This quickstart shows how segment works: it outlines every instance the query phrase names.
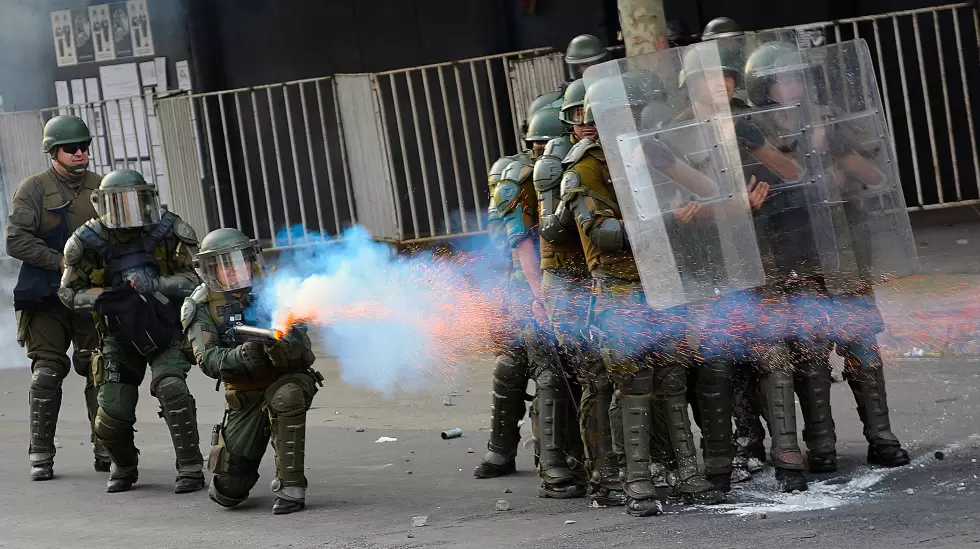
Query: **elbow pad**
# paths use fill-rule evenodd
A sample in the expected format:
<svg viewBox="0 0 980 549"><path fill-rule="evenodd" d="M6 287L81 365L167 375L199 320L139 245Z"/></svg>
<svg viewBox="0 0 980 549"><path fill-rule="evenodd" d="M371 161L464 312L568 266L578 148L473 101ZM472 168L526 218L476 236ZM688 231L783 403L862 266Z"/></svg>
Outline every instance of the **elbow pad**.
<svg viewBox="0 0 980 549"><path fill-rule="evenodd" d="M591 241L600 251L607 252L620 252L626 249L628 244L624 227L622 222L617 219L608 217L603 219L593 227L590 236Z"/></svg>

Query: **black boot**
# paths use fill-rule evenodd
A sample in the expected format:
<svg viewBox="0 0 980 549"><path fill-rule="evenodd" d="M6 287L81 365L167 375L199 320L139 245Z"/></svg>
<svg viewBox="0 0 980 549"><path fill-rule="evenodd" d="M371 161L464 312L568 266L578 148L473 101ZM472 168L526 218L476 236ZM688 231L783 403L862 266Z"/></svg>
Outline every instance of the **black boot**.
<svg viewBox="0 0 980 549"><path fill-rule="evenodd" d="M831 372L829 362L824 360L829 354L829 350L824 343L819 342L815 345L804 345L799 342L795 342L790 346L795 370L795 390L800 400L804 423L802 436L807 448L807 464L811 473L831 473L837 471L836 442L835 426L830 405Z"/></svg>
<svg viewBox="0 0 980 549"><path fill-rule="evenodd" d="M705 476L718 491L725 493L730 492L735 449L733 443L732 421L733 409L731 374L731 363L726 360L709 360L701 363L696 375L697 400L691 404L700 409L703 451L705 464Z"/></svg>
<svg viewBox="0 0 980 549"><path fill-rule="evenodd" d="M541 481L538 496L543 498L566 499L584 497L586 488L577 479L568 465L566 446L567 431L563 411L568 402L567 390L557 386L554 372L546 371L537 376L538 385L537 398L538 411L536 419L540 444L539 465L539 474Z"/></svg>
<svg viewBox="0 0 980 549"><path fill-rule="evenodd" d="M29 452L29 457L31 464L30 477L33 482L54 479L53 462L56 451L54 439L62 398L62 392L60 388L51 390L35 389L31 388L29 392L29 410L31 425L31 438Z"/></svg>
<svg viewBox="0 0 980 549"><path fill-rule="evenodd" d="M490 439L488 443L488 452L478 466L474 468L474 477L482 479L493 478L515 473L517 448L520 442L520 428L518 424L526 412L524 387L528 384L527 362L517 360L508 354L501 354L496 358L492 398L492 410ZM519 378L510 388L499 380L508 380L513 378Z"/></svg>
<svg viewBox="0 0 980 549"><path fill-rule="evenodd" d="M651 479L650 461L651 395L624 395L620 397L623 415L624 438L626 461L626 473L623 485L626 499L626 509L630 515L640 517L654 516L662 514L663 508Z"/></svg>
<svg viewBox="0 0 980 549"><path fill-rule="evenodd" d="M305 508L305 502L299 502L276 497L272 511L274 515L279 515L288 514L304 510Z"/></svg>
<svg viewBox="0 0 980 549"><path fill-rule="evenodd" d="M867 339L863 342L851 343L844 348L848 363L860 367L860 370L850 369L846 370L846 377L856 402L859 416L864 426L864 434L869 444L868 457L868 464L895 467L906 465L910 462L909 454L902 448L899 440L891 430L883 366L877 344Z"/></svg>
<svg viewBox="0 0 980 549"><path fill-rule="evenodd" d="M763 404L762 408L768 424L771 438L770 458L776 469L776 478L779 489L785 492L806 490L806 480L802 473L803 461L797 438L793 375L787 368L788 362L788 351L784 345L776 344L766 355L768 372L764 373L761 380L760 400Z"/></svg>
<svg viewBox="0 0 980 549"><path fill-rule="evenodd" d="M662 396L668 434L676 468L668 473L667 479L670 486L686 503L710 505L721 503L726 499L724 493L716 488L704 475L700 468L692 434L686 395L686 369L681 365L671 362L667 364L662 364L657 372L657 392ZM725 474L730 474L730 468ZM709 416L704 418L707 422Z"/></svg>

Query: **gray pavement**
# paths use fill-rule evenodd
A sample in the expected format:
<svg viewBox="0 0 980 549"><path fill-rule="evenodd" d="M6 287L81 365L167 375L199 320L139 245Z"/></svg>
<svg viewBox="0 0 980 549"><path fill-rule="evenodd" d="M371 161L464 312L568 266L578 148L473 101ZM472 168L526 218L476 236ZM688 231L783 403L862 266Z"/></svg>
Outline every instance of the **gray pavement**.
<svg viewBox="0 0 980 549"><path fill-rule="evenodd" d="M141 450L140 482L131 493L105 494L105 475L93 471L79 376L66 380L54 481L35 483L28 481L27 369L19 348L2 345L6 369L0 370L0 548L142 547L330 548L419 547L616 547L632 543L640 547L753 547L783 545L791 547L963 547L980 545L980 433L980 359L971 347L977 321L970 317L980 276L980 216L969 210L943 216L916 216L916 237L923 256L924 276L878 293L891 327L887 346L889 402L894 429L915 458L911 466L893 470L871 469L864 464L866 446L847 384L834 384L831 396L838 428L839 473L812 477L810 492L794 495L776 494L769 469L732 491L730 504L713 507L669 507L666 516L643 519L630 518L619 509L590 509L583 500L559 501L538 499L530 451L520 451L517 476L476 481L471 472L483 453L487 437L491 360L476 357L455 378L416 394L401 394L391 398L340 383L337 363L323 353L316 366L328 378L309 416L307 474L310 480L307 512L281 517L271 516L272 457L267 454L251 499L238 510L219 509L202 493L173 495L173 451L156 402L144 388L138 412L137 443ZM202 441L206 446L212 424L220 420L223 401L213 382L196 373L188 379L198 403ZM440 440L439 431L460 426L465 436L449 441ZM498 499L508 500L510 511L495 511ZM411 526L416 516L428 516L425 527ZM456 390L452 406L443 406L443 397ZM398 440L378 443L382 436Z"/></svg>

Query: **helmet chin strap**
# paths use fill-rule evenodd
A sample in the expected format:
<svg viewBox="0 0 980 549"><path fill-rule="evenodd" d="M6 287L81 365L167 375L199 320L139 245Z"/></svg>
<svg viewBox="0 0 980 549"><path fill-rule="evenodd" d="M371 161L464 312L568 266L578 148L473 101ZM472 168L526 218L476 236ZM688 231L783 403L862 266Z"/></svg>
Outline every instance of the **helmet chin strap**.
<svg viewBox="0 0 980 549"><path fill-rule="evenodd" d="M86 170L89 164L87 162L82 165L69 165L62 162L58 158L54 158L55 162L61 166L67 173L70 180L75 180L80 179Z"/></svg>

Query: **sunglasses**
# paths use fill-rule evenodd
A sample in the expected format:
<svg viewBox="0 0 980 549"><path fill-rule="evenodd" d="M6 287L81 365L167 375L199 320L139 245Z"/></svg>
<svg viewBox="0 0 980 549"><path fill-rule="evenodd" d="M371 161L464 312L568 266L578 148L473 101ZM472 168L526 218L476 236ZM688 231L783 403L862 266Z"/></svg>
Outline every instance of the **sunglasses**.
<svg viewBox="0 0 980 549"><path fill-rule="evenodd" d="M83 153L87 153L89 149L89 143L75 143L73 144L66 144L61 146L61 149L66 153L73 156L76 152L80 151Z"/></svg>

